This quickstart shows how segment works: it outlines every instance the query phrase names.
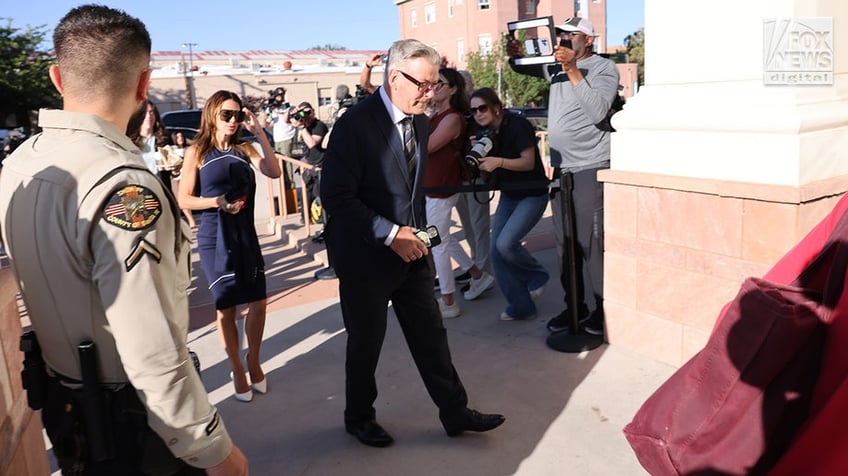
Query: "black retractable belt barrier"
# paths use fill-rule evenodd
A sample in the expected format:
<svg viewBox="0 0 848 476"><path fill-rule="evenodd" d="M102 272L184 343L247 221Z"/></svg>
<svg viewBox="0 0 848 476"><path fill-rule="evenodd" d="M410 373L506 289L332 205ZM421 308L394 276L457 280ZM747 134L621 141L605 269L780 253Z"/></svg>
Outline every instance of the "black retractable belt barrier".
<svg viewBox="0 0 848 476"><path fill-rule="evenodd" d="M552 334L547 339L548 345L558 351L570 353L577 353L594 349L600 346L603 342L603 337L587 333L579 328L579 304L582 296L578 296L577 278L582 279L577 270L577 250L575 214L573 198L573 173L562 170L560 178L560 192L561 216L564 240L563 251L565 259L563 272L569 272L568 308L567 310L570 318L569 329ZM552 337L557 342L554 346L550 345Z"/></svg>

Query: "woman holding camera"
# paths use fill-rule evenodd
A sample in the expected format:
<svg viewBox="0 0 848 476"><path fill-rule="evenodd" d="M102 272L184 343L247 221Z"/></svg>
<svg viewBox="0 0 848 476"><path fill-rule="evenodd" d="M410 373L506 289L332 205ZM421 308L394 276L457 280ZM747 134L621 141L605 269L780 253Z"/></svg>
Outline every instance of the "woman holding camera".
<svg viewBox="0 0 848 476"><path fill-rule="evenodd" d="M492 241L490 253L496 281L507 301L507 307L500 315L501 320L528 320L536 318L536 309L533 300L540 296L549 278L549 274L521 243L522 238L539 222L547 205L547 183L533 127L525 118L505 110L495 91L490 88L481 88L472 93L470 100L470 109L476 122L491 135L496 145L489 155L480 159L479 169L490 174L490 180L497 184L501 191L499 201L492 223Z"/></svg>
<svg viewBox="0 0 848 476"><path fill-rule="evenodd" d="M258 119L245 107L237 94L229 91L217 91L207 101L203 110L200 129L191 146L186 150L179 192L179 204L181 208L203 211L197 237L200 260L215 302L218 332L230 362L236 400L247 402L252 400L253 392L267 393L267 381L259 361L266 314L266 289L263 258L254 224L255 168L268 177L276 178L281 175L280 165ZM248 303L248 312L245 322L248 350L243 362L239 351L241 341L236 324L236 305ZM238 136L242 126L257 137L261 153ZM249 382L244 371L249 372Z"/></svg>
<svg viewBox="0 0 848 476"><path fill-rule="evenodd" d="M428 163L423 183L423 188L434 187L459 187L463 181L461 164L466 140L466 121L463 113L467 108L464 80L456 70L451 68L442 68L439 72L439 78L432 102L433 112L430 123L431 130L428 145ZM432 255L438 277L441 296L438 301L443 318L456 318L462 312L454 299L455 281L451 263L451 257L471 276L471 287L466 294L472 300L494 284L494 277L478 269L455 239L450 234L450 217L460 195L454 192L426 192L426 214L428 223L437 227L442 243L432 248Z"/></svg>

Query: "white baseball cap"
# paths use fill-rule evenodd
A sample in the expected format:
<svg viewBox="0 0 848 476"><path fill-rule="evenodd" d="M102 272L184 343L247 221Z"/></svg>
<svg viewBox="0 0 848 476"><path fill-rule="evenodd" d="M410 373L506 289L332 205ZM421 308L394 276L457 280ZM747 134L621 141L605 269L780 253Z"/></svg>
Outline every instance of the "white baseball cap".
<svg viewBox="0 0 848 476"><path fill-rule="evenodd" d="M555 26L556 29L568 32L580 32L590 36L595 36L593 25L589 19L578 17L573 17L566 19L564 23Z"/></svg>

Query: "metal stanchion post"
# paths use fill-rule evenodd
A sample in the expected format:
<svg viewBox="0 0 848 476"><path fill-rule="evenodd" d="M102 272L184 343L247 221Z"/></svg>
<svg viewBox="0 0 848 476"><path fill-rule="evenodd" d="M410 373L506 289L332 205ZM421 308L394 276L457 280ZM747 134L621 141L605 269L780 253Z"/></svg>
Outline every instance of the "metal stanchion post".
<svg viewBox="0 0 848 476"><path fill-rule="evenodd" d="M547 339L548 346L558 351L570 353L577 353L594 349L603 344L603 336L589 334L579 328L579 304L582 297L578 295L578 289L577 280L583 277L578 275L577 264L577 245L575 233L575 218L573 198L573 174L563 170L560 177L560 193L561 217L563 237L563 255L565 259L563 266L563 272L569 272L569 289L565 290L568 296L568 310L570 328L550 335Z"/></svg>

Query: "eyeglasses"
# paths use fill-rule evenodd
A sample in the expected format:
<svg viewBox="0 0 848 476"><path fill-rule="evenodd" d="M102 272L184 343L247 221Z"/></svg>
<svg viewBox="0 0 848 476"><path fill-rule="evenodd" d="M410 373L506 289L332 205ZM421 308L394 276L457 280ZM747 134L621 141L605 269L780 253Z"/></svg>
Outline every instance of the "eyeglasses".
<svg viewBox="0 0 848 476"><path fill-rule="evenodd" d="M559 31L558 37L571 37L583 35L585 36L585 34L580 32L564 31Z"/></svg>
<svg viewBox="0 0 848 476"><path fill-rule="evenodd" d="M439 87L439 83L432 83L424 81L420 81L416 79L408 74L400 70L397 70L400 74L412 83L418 87L419 92L426 93L426 92L435 91Z"/></svg>
<svg viewBox="0 0 848 476"><path fill-rule="evenodd" d="M441 80L439 80L436 84L434 89L437 91L442 89L444 86L449 85L449 83Z"/></svg>
<svg viewBox="0 0 848 476"><path fill-rule="evenodd" d="M230 122L234 118L237 123L242 123L245 119L245 115L244 111L240 110L230 110L222 109L219 115L220 119L225 122Z"/></svg>
<svg viewBox="0 0 848 476"><path fill-rule="evenodd" d="M482 104L482 105L475 107L470 107L470 111L472 115L476 115L479 111L479 113L484 114L488 112L490 108L487 104Z"/></svg>

